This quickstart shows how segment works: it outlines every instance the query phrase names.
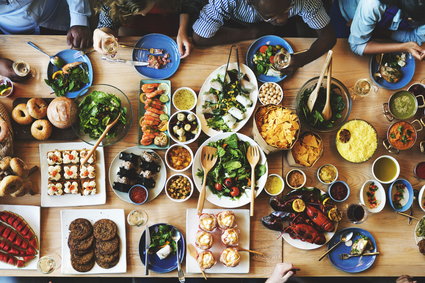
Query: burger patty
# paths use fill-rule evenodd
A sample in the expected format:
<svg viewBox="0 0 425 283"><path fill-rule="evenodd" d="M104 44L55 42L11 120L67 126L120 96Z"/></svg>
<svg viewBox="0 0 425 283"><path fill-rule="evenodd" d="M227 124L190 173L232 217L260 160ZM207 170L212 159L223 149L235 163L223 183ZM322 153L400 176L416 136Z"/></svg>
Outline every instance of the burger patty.
<svg viewBox="0 0 425 283"><path fill-rule="evenodd" d="M97 259L96 258L96 263L101 267L107 269L114 267L117 263L118 264L120 258L118 256L117 259L111 262L112 263L102 262Z"/></svg>
<svg viewBox="0 0 425 283"><path fill-rule="evenodd" d="M101 219L96 222L93 227L94 232L93 232L96 239L96 240L107 241L108 241L114 238L117 234L117 226L113 221L106 219Z"/></svg>
<svg viewBox="0 0 425 283"><path fill-rule="evenodd" d="M76 263L72 261L71 262L72 266L76 271L81 272L86 272L90 271L93 267L95 262L96 261L92 260L87 263L88 264L83 264L81 265Z"/></svg>
<svg viewBox="0 0 425 283"><path fill-rule="evenodd" d="M120 253L120 251L118 250L115 252L111 254L105 255L100 254L97 249L95 251L96 261L100 266L99 262L103 264L104 263L112 263L118 259L119 259Z"/></svg>
<svg viewBox="0 0 425 283"><path fill-rule="evenodd" d="M94 236L92 235L91 235L86 238L82 240L77 240L71 237L68 238L68 246L71 250L78 251L84 251L92 247L93 245L94 240Z"/></svg>
<svg viewBox="0 0 425 283"><path fill-rule="evenodd" d="M73 254L71 251L71 262L73 262L78 265L83 265L87 264L91 261L93 260L94 256L94 252L92 249L91 251L83 255L79 255Z"/></svg>

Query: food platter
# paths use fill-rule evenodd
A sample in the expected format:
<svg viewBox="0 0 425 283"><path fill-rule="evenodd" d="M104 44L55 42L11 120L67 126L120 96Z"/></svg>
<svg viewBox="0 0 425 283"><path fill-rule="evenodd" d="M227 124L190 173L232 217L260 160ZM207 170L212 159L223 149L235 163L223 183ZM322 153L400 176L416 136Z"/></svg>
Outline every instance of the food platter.
<svg viewBox="0 0 425 283"><path fill-rule="evenodd" d="M103 147L98 147L96 150L96 158L95 169L96 175L95 177L97 194L87 196L74 194L69 194L49 196L48 193L48 173L47 152L56 150L60 151L71 150L80 150L90 148L83 142L75 142L73 143L44 143L39 145L40 161L41 183L41 207L57 207L78 206L101 205L106 203L106 186L105 163Z"/></svg>
<svg viewBox="0 0 425 283"><path fill-rule="evenodd" d="M206 99L207 94L213 86L220 88L220 86L215 86L213 80L216 80L219 75L221 79L224 77L224 73L226 68L226 63L212 72L207 78L204 82L199 92L196 108L196 113L200 120L201 124L202 131L206 134L211 137L223 132L223 131L216 130L207 125L207 120L204 113L203 105L207 102ZM244 114L244 118L235 124L235 127L230 131L234 132L238 132L248 121L254 111L257 102L258 96L258 85L257 80L254 73L249 67L244 64L240 64L240 69L241 73L246 74L247 80L242 80L242 86L246 86L245 89L249 90L249 98L253 104L251 106L245 107L246 111ZM232 70L237 70L237 63L230 63L227 71Z"/></svg>
<svg viewBox="0 0 425 283"><path fill-rule="evenodd" d="M61 268L62 274L75 274L79 275L88 274L100 274L123 273L127 271L126 237L125 216L123 209L82 209L80 210L61 210L60 214L61 218L61 236L60 243L61 241L62 261ZM114 222L117 226L117 234L120 239L120 247L119 262L113 267L109 269L102 268L96 263L91 270L85 273L76 271L71 265L70 250L68 246L69 228L70 223L78 218L84 218L93 223L101 219L108 219Z"/></svg>
<svg viewBox="0 0 425 283"><path fill-rule="evenodd" d="M220 197L211 192L207 185L206 192L206 199L211 203L220 207L231 208L236 208L250 203L250 198L249 189L237 199L233 199L229 197ZM202 186L202 178L197 175L198 169L202 169L201 162L201 148L207 145L211 142L215 142L228 137L234 133L221 133L207 139L199 148L196 153L194 158L194 162L192 166L192 172L193 180L199 192ZM263 151L260 150L260 159L259 164L265 165L266 169L265 174L260 177L257 181L257 196L260 194L264 187L267 180L268 172L268 168L267 159ZM239 140L247 142L251 145L258 146L256 142L249 137L239 133L236 134Z"/></svg>
<svg viewBox="0 0 425 283"><path fill-rule="evenodd" d="M248 209L232 209L231 211L235 214L236 218L237 227L240 231L239 242L239 246L245 249L249 249L250 239L250 218ZM235 267L225 267L222 263L218 262L211 268L205 271L208 273L249 273L250 263L250 257L248 252L240 252L241 259L239 264ZM198 225L199 225L197 210L195 209L186 209L186 236L187 243L195 245L195 236L199 229ZM213 254L215 259L219 262L220 254L226 247L220 240L220 232L218 231L213 233L214 243L210 250ZM186 258L186 273L201 273L199 265L193 257L188 255ZM222 209L204 209L202 213L217 214L223 211ZM203 251L198 248L198 252Z"/></svg>
<svg viewBox="0 0 425 283"><path fill-rule="evenodd" d="M335 267L345 272L352 273L358 273L364 271L368 269L372 266L376 259L377 255L367 256L353 257L344 260L340 259L340 254L345 253L350 253L351 247L349 247L344 244L340 244L332 251L328 255L331 262ZM328 244L328 248L330 248L336 244L339 240L343 234L350 232L354 233L352 240L353 241L357 239L362 235L368 237L371 241L373 245L372 253L377 251L377 245L375 240L372 234L364 229L358 228L352 228L346 228L339 231L335 235Z"/></svg>
<svg viewBox="0 0 425 283"><path fill-rule="evenodd" d="M5 269L10 270L37 270L37 263L40 256L40 242L41 236L40 232L41 224L40 220L41 210L39 206L15 205L0 205L0 211L8 211L19 214L29 225L33 230L35 234L38 238L38 248L39 250L34 259L30 260L30 261L26 266L22 267L17 267L0 261L0 271Z"/></svg>
<svg viewBox="0 0 425 283"><path fill-rule="evenodd" d="M163 68L157 69L144 66L135 66L136 71L146 78L157 79L166 79L170 77L178 70L180 63L180 54L176 42L171 38L165 35L156 33L151 33L153 34L148 34L142 37L135 45L136 48L160 48L170 55L170 62ZM144 50L133 49L132 59L135 61L142 61L146 62L148 53Z"/></svg>
<svg viewBox="0 0 425 283"><path fill-rule="evenodd" d="M109 184L114 184L115 178L119 169L121 161L119 158L121 152L131 153L139 155L144 151L151 152L157 155L160 161L160 165L161 167L159 172L155 179L156 183L154 188L149 190L149 194L147 202L151 201L159 195L163 189L166 181L167 175L167 170L163 160L160 156L150 149L141 149L137 146L133 146L122 151L115 156L110 166L109 171ZM122 192L115 189L112 189L117 196L122 200L129 203L132 203L129 197L128 193Z"/></svg>
<svg viewBox="0 0 425 283"><path fill-rule="evenodd" d="M378 72L378 63L375 56L370 56L369 67L369 73L371 78L378 86L389 90L393 90L400 89L406 86L412 79L415 73L415 60L413 56L409 53L407 53L406 58L406 65L400 69L402 76L399 81L395 83L391 83L381 78L377 80L374 76L375 73Z"/></svg>

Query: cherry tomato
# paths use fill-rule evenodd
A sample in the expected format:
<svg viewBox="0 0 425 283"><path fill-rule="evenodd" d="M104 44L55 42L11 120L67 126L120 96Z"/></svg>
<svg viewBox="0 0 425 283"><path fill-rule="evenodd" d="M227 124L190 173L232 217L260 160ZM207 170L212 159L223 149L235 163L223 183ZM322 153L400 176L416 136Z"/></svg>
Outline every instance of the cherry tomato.
<svg viewBox="0 0 425 283"><path fill-rule="evenodd" d="M232 187L231 190L230 195L233 197L235 197L239 195L240 193L239 188L237 187Z"/></svg>
<svg viewBox="0 0 425 283"><path fill-rule="evenodd" d="M227 187L231 187L233 184L233 180L230 178L226 178L224 181L224 185Z"/></svg>
<svg viewBox="0 0 425 283"><path fill-rule="evenodd" d="M274 62L274 56L271 56L269 60L271 61L269 62L273 64Z"/></svg>
<svg viewBox="0 0 425 283"><path fill-rule="evenodd" d="M222 184L218 183L215 184L215 188L217 191L221 191L223 187Z"/></svg>
<svg viewBox="0 0 425 283"><path fill-rule="evenodd" d="M264 46L261 46L259 50L261 53L265 53L267 51L268 47L267 45L262 45Z"/></svg>

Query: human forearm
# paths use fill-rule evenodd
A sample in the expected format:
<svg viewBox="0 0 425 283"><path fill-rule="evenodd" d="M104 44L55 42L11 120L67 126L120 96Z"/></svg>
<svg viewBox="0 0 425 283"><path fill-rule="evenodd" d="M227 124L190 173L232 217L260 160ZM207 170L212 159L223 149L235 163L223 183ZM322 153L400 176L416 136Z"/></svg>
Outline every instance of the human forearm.
<svg viewBox="0 0 425 283"><path fill-rule="evenodd" d="M425 48L423 48L414 42L396 43L386 43L374 41L371 41L366 44L363 54L366 55L381 53L407 52L411 53L416 59L421 60L425 59Z"/></svg>

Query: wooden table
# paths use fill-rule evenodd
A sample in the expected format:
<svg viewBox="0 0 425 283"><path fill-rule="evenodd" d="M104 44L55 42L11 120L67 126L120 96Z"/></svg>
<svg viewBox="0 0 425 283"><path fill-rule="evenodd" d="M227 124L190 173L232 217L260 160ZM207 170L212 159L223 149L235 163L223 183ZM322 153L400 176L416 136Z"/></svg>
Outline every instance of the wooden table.
<svg viewBox="0 0 425 283"><path fill-rule="evenodd" d="M267 257L251 256L250 274L229 275L225 274L209 275L216 277L268 277L275 264L284 260L292 263L301 268L300 276L351 276L332 267L328 259L318 262L317 258L325 251L325 247L312 251L304 251L296 249L285 243L279 237L279 233L265 229L261 223L261 217L268 214L272 211L268 204L268 196L263 192L256 203L256 215L251 220L251 248L265 253ZM365 276L396 276L407 272L411 275L425 275L424 267L425 257L418 252L413 237L414 224L408 227L406 219L396 214L387 206L380 214L370 216L366 223L357 226L369 230L375 237L382 255L378 257L373 267L360 275ZM34 78L25 83L17 84L14 97L26 97L31 96L50 97L50 90L44 82L48 62L47 58L27 45L25 41L32 40L45 50L53 54L67 47L65 38L58 36L0 36L1 56L14 60L21 59L28 62L38 72ZM198 91L206 77L216 68L226 62L229 46L220 46L204 49L195 49L188 59L183 60L177 73L171 78L173 89L183 86L188 86ZM358 193L364 181L371 178L371 161L358 165L343 161L336 151L333 143L334 133L321 135L325 143L325 153L314 167L306 170L308 177L307 185L324 189L315 178L315 173L320 164L331 163L337 165L342 180L347 181L351 188L351 197L340 207L343 211L349 203L358 202ZM90 54L95 74L94 84L107 83L118 87L130 97L133 108L137 110L138 88L141 77L132 67L118 64L114 65L100 60L100 54ZM357 79L368 77L368 58L355 56L350 51L346 40L339 40L334 49L334 62L333 69L334 77L343 82L347 87L351 87ZM142 207L149 213L150 223L167 222L184 230L186 208L196 208L197 193L188 201L181 204L172 203L164 194ZM355 100L350 118L363 118L370 122L377 128L380 143L384 137L389 124L381 113L382 103L387 101L391 92L381 89L377 95ZM42 208L41 255L60 253L60 208ZM299 70L296 75L282 83L285 93L283 105L294 108L297 91L307 80L318 75L325 56ZM143 229L127 226L127 245L128 273L115 276L143 276L143 268L138 253L138 242ZM413 166L420 160L424 160L416 145L413 150L401 154L397 157L402 167L401 176L410 180L415 188L419 188L424 184L412 177ZM135 122L124 140L115 145L105 149L106 169L116 154L123 149L137 144L138 134L138 127ZM18 142L15 146L17 154L31 165L39 165L38 142ZM282 152L268 156L269 173L285 174L289 169ZM124 208L127 213L136 206L118 200L108 184L107 193L107 203L101 208ZM40 194L16 199L3 199L1 203L40 205ZM297 51L311 46L313 39L291 38L287 39ZM4 276L42 276L38 271L1 271ZM425 65L418 63L416 69L414 81L418 81L425 77ZM129 59L131 55L131 49L121 49L118 57ZM240 132L251 136L252 118ZM251 42L243 42L239 44L244 55ZM151 276L166 276L175 277L177 273L157 274L150 272ZM131 37L121 40L130 43L135 42L138 38ZM384 153L384 148L380 145L375 157ZM419 207L415 203L415 216L421 215ZM344 220L340 225L341 228L351 225ZM11 107L12 99L4 99L8 106ZM39 185L39 176L34 176L35 183ZM195 151L200 143L190 145ZM52 275L62 276L59 269ZM211 204L206 203L206 208L215 208ZM200 276L188 273L188 277ZM135 111L133 119L138 117ZM82 208L100 208L98 206ZM418 139L423 139L423 132Z"/></svg>

